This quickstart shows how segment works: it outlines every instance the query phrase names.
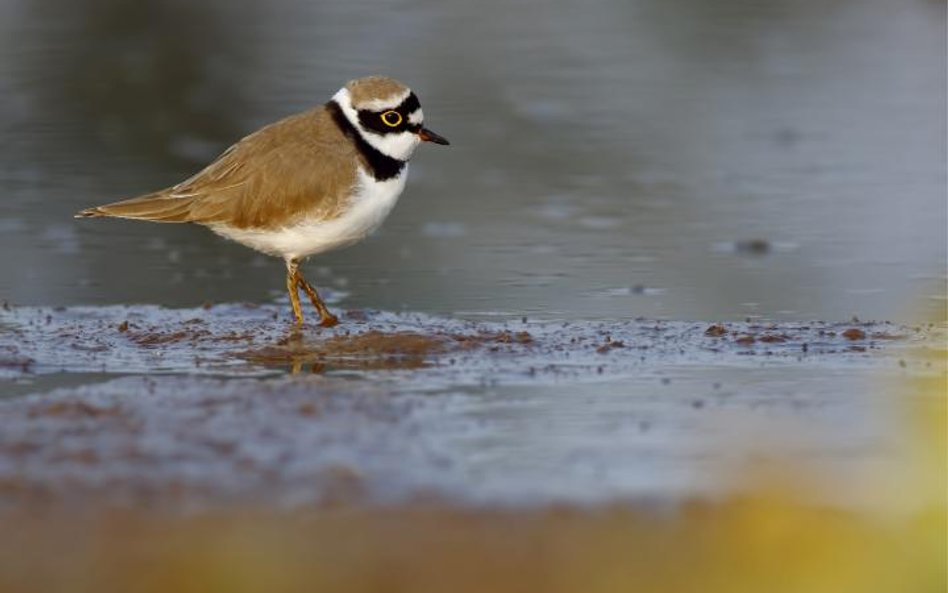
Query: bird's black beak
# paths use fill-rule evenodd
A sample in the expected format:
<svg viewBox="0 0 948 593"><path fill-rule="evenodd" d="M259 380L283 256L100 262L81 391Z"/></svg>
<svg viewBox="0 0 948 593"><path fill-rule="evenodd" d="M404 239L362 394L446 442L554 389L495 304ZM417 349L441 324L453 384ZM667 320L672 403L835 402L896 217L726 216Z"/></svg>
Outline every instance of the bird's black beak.
<svg viewBox="0 0 948 593"><path fill-rule="evenodd" d="M441 145L450 145L449 141L445 138L430 130L423 127L419 130L418 134L421 140L427 142L432 142Z"/></svg>

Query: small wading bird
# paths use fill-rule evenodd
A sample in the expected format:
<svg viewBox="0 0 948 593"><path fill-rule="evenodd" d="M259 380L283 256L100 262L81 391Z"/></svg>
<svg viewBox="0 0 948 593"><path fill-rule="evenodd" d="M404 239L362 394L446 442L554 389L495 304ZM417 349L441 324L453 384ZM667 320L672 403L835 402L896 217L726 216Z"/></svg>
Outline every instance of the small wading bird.
<svg viewBox="0 0 948 593"><path fill-rule="evenodd" d="M175 186L146 195L81 211L76 217L113 217L157 222L202 224L220 235L267 254L284 258L287 270L286 284L297 325L304 323L298 290L306 292L320 316L320 325L330 327L339 322L298 269L302 258L352 244L377 229L393 208L405 185L410 156L421 141L447 145L449 141L423 126L423 112L416 96L408 87L390 78L377 76L351 80L324 105L293 115L259 130L240 140L199 173Z"/></svg>

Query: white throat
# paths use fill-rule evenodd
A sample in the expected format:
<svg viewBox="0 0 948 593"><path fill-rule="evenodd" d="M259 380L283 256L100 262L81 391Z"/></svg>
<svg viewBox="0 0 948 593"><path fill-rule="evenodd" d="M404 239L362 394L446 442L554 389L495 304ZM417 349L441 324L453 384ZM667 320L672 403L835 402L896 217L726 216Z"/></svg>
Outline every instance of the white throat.
<svg viewBox="0 0 948 593"><path fill-rule="evenodd" d="M347 119L367 143L386 156L402 161L407 161L411 156L414 150L421 141L417 134L407 131L399 133L381 134L363 128L360 124L357 110L353 107L349 91L345 88L341 88L333 97ZM405 97L394 97L383 102L378 100L369 107L383 109L388 105L398 105Z"/></svg>

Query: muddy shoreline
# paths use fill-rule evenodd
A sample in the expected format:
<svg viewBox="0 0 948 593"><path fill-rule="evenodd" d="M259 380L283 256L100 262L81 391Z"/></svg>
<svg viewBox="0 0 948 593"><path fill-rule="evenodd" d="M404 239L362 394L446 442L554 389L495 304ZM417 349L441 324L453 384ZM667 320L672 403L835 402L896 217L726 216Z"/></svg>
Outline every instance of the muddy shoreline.
<svg viewBox="0 0 948 593"><path fill-rule="evenodd" d="M886 344L907 345L928 341L935 327L908 327L886 322L693 322L646 320L585 322L517 321L492 322L372 311L346 311L341 326L331 329L308 326L298 329L281 319L281 307L230 303L198 309L168 309L152 306L130 306L51 308L8 307L0 313L0 373L9 378L54 372L180 372L233 375L259 374L266 369L315 372L350 369L417 369L428 366L469 365L483 373L510 371L513 365L499 359L515 360L533 373L569 359L569 366L624 369L638 363L733 363L741 358L757 356L814 361L827 356L831 362L859 360L862 354L882 350Z"/></svg>
<svg viewBox="0 0 948 593"><path fill-rule="evenodd" d="M727 443L736 426L772 421L781 433L817 425L814 434L790 442L792 447L811 446L828 471L888 459L894 427L880 423L870 404L874 384L886 376L937 372L938 362L910 359L904 354L936 341L937 328L910 328L888 323L727 323L638 320L615 322L474 321L415 314L350 311L339 328L294 330L280 320L280 307L235 304L196 309L166 309L154 307L7 308L0 316L0 369L7 392L0 402L0 509L67 507L71 508L208 509L260 504L276 506L404 504L415 500L440 500L469 506L668 501L715 496L728 489L721 478L760 452L748 444L735 455ZM853 425L841 433L833 425L841 414Z"/></svg>

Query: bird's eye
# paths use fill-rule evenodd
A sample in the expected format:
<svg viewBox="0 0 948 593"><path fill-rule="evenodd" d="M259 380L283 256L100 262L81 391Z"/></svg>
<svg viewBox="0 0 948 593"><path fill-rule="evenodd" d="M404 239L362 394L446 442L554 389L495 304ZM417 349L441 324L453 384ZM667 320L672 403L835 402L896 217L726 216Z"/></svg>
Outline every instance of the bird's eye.
<svg viewBox="0 0 948 593"><path fill-rule="evenodd" d="M384 124L388 126L393 128L398 126L402 123L403 119L400 113L394 110L390 110L385 112L381 114L381 118Z"/></svg>

